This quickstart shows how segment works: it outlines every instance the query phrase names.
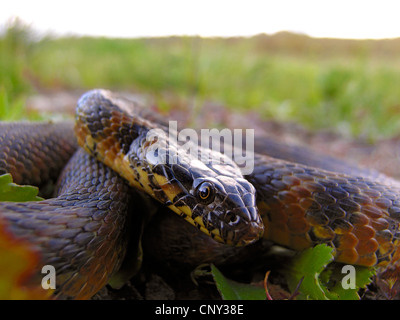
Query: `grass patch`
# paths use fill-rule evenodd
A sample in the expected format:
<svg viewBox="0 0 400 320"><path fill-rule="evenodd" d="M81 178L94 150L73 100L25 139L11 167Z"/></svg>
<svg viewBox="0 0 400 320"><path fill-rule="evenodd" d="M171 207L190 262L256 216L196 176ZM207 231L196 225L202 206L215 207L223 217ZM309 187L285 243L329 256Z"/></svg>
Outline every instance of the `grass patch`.
<svg viewBox="0 0 400 320"><path fill-rule="evenodd" d="M328 128L355 136L386 137L398 134L400 126L400 64L397 58L400 40L363 41L349 40L317 39L285 33L270 36L262 35L250 38L212 38L184 37L129 39L120 39L77 37L54 38L46 37L37 42L34 32L17 21L10 25L0 40L0 86L7 94L9 102L19 101L38 88L57 90L70 89L89 89L98 87L147 93L155 97L156 103L164 108L172 105L178 101L182 104L194 101L198 107L205 101L218 101L235 110L254 110L263 117L300 123L312 129Z"/></svg>

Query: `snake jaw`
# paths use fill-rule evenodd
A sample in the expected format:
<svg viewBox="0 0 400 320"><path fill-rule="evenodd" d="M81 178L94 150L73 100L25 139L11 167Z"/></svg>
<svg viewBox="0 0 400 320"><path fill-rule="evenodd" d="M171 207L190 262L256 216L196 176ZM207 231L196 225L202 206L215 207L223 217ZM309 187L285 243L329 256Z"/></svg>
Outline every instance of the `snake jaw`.
<svg viewBox="0 0 400 320"><path fill-rule="evenodd" d="M234 246L244 246L256 241L262 236L264 230L264 226L257 210L253 186L245 180L240 178L236 179L224 176L219 176L214 178L200 179L196 179L193 184L194 188L204 182L210 182L215 186L216 192L213 202L206 204L197 203L192 212L192 217L195 217L195 225L204 232L210 235L219 242Z"/></svg>
<svg viewBox="0 0 400 320"><path fill-rule="evenodd" d="M222 238L227 239L226 243L231 245L238 246L244 246L252 243L256 241L261 238L264 232L264 225L261 218L258 213L256 206L248 205L242 207L238 207L230 211L228 211L221 223L220 231L221 230Z"/></svg>
<svg viewBox="0 0 400 320"><path fill-rule="evenodd" d="M249 217L250 215L250 210L247 208L241 208L228 213L233 215L235 217L239 217L238 219L229 223L225 221L221 223L220 230L223 238L227 240L223 241L227 244L235 246L245 246L254 242L261 238L264 232L264 226L260 218L255 220L251 220L239 219L244 216Z"/></svg>

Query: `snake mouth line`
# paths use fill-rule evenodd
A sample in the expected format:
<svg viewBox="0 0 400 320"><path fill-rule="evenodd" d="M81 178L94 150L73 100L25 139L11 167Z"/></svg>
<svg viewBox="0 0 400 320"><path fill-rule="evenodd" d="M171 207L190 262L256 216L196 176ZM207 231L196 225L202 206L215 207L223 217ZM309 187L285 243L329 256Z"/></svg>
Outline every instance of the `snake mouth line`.
<svg viewBox="0 0 400 320"><path fill-rule="evenodd" d="M240 226L232 226L227 223L222 218L215 216L212 223L210 223L211 219L208 219L206 224L205 224L201 215L194 218L190 215L185 213L172 205L170 209L174 211L184 218L188 222L207 235L211 237L216 241L231 246L245 246L257 241L263 236L264 230L264 226L260 216L260 219L248 221L240 220ZM208 214L211 215L212 211Z"/></svg>
<svg viewBox="0 0 400 320"><path fill-rule="evenodd" d="M222 243L232 246L245 246L255 242L262 238L264 231L264 226L261 220L247 221L241 221L240 226L231 226L221 219L218 220L219 222L212 225L207 225L207 227L194 221L190 218L188 218L193 225L197 226L200 230L209 235L215 240Z"/></svg>
<svg viewBox="0 0 400 320"><path fill-rule="evenodd" d="M227 244L231 244L235 246L245 246L255 242L261 238L264 232L264 226L259 224L260 223L256 221L252 221L245 227L229 231L228 232L225 238L227 239L226 242Z"/></svg>

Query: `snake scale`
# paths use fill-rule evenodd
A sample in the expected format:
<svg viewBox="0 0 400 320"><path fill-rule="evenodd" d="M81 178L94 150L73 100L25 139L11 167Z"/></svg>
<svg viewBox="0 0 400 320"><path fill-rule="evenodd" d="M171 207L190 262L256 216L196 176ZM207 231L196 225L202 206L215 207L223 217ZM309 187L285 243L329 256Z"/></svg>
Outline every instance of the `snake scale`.
<svg viewBox="0 0 400 320"><path fill-rule="evenodd" d="M150 112L137 109L134 105L103 90L93 90L80 97L76 112L75 137L69 124L1 124L0 129L0 173L12 173L15 182L41 186L49 179L55 180L62 169L54 197L38 202L17 203L7 202L0 203L0 218L13 236L27 241L40 255L42 264L52 264L57 270L57 288L53 297L63 299L86 299L91 297L107 283L113 273L119 269L126 253L132 216L137 208L137 192L145 194L169 209L207 235L210 240L194 244L200 248L196 256L203 254L207 261L213 255L212 244L207 251L207 243L218 244L218 254L227 255L231 247L248 245L263 237L280 245L296 250L302 250L324 242L335 249L335 261L366 266L378 265L385 266L397 260L400 237L400 190L399 183L381 175L372 175L363 170L342 165L335 173L336 165L330 161L322 162L321 168L307 165L308 161L289 161L267 156L262 147L256 149L254 171L244 176L232 160L210 150L203 150L211 159L223 157L223 165L218 162L203 163L180 152L180 147L167 140L168 154L176 157L177 162L164 162L154 153L162 138L149 135L150 130L165 129ZM196 230L182 226L189 237ZM170 239L183 240L172 233ZM285 156L290 160L293 154Z"/></svg>

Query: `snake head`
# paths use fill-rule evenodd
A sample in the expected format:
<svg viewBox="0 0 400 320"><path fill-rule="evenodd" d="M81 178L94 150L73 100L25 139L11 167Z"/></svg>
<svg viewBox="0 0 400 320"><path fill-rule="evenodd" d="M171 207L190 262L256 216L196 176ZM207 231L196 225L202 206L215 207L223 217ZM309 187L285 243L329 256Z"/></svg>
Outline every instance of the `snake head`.
<svg viewBox="0 0 400 320"><path fill-rule="evenodd" d="M229 170L226 166L220 167L211 165L207 166L198 160L190 161L190 164L183 160L179 163L170 165L158 164L150 168L158 185L156 197L174 211L200 230L219 242L235 246L241 246L249 244L257 240L262 236L264 229L263 223L258 213L255 196L255 188L237 172L234 163Z"/></svg>
<svg viewBox="0 0 400 320"><path fill-rule="evenodd" d="M198 154L186 153L181 144L169 137L160 125L142 117L132 110L126 110L125 105L105 90L93 90L82 97L78 103L76 114L77 125L75 129L79 144L87 151L126 179L131 186L145 192L165 205L217 241L232 245L246 245L259 239L263 232L263 224L256 207L254 187L242 176L240 169L231 159L219 152L215 152L207 148L198 148Z"/></svg>
<svg viewBox="0 0 400 320"><path fill-rule="evenodd" d="M256 207L255 196L255 189L248 181L242 178L234 178L227 176L218 176L211 178L198 178L194 180L190 194L197 200L196 204L192 210L192 217L195 225L201 229L206 229L209 234L214 238L227 244L239 246L249 244L260 238L264 231L264 227Z"/></svg>

